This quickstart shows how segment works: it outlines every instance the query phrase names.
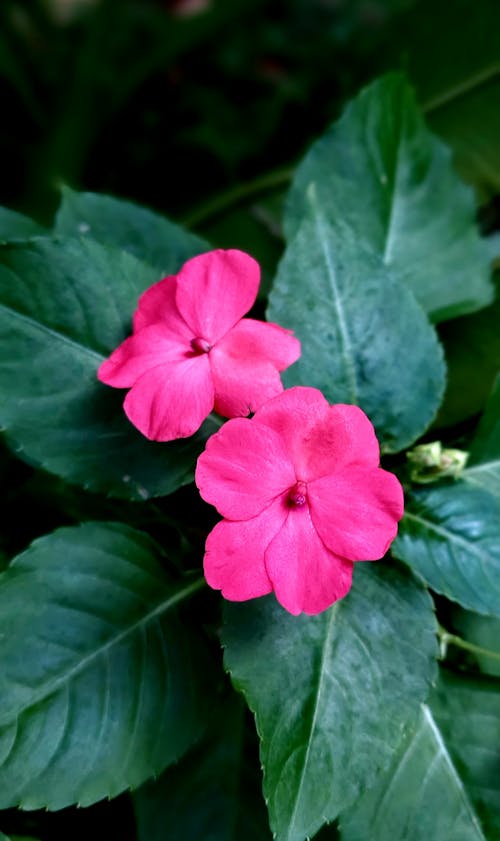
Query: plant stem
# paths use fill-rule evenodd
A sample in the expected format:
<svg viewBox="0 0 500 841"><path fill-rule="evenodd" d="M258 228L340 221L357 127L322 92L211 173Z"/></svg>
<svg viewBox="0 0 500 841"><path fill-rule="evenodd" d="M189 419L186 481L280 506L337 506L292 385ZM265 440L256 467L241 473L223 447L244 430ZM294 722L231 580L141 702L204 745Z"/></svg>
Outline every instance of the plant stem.
<svg viewBox="0 0 500 841"><path fill-rule="evenodd" d="M460 637L450 633L440 625L438 627L438 636L440 644L440 651L441 659L445 658L448 645L452 645L468 652L478 655L486 656L500 661L500 653L482 647L463 639Z"/></svg>
<svg viewBox="0 0 500 841"><path fill-rule="evenodd" d="M177 602L183 601L188 598L196 592L202 589L206 586L205 577L201 576L190 583L183 588L176 594L177 598Z"/></svg>
<svg viewBox="0 0 500 841"><path fill-rule="evenodd" d="M220 194L198 207L184 218L183 224L189 227L197 227L238 205L247 199L274 191L288 184L293 176L294 170L290 168L271 171L252 180L234 187Z"/></svg>

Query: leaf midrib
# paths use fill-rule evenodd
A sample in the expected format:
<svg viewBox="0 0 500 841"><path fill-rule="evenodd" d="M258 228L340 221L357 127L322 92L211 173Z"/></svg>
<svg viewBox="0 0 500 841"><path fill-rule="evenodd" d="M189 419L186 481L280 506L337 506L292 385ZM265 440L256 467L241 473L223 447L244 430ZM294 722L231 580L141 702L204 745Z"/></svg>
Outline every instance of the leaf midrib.
<svg viewBox="0 0 500 841"><path fill-rule="evenodd" d="M88 668L103 655L138 630L152 622L166 612L172 609L182 601L187 598L205 585L204 577L200 577L177 591L163 600L151 610L136 621L109 639L103 644L85 656L65 673L44 684L38 691L34 691L27 703L5 713L0 716L0 727L10 726L12 718L18 719L24 712L47 698L69 683Z"/></svg>
<svg viewBox="0 0 500 841"><path fill-rule="evenodd" d="M61 342L66 344L79 351L83 351L87 355L101 363L106 357L102 354L63 333L60 332L34 319L26 314L4 304L0 302L0 309L33 328Z"/></svg>
<svg viewBox="0 0 500 841"><path fill-rule="evenodd" d="M432 521L405 510L404 519L410 519L420 524L425 528L438 534L451 542L459 545L468 552L475 555L481 560L489 561L491 557L489 553L481 550L472 542L437 524Z"/></svg>
<svg viewBox="0 0 500 841"><path fill-rule="evenodd" d="M333 266L327 244L328 239L324 217L316 201L315 185L313 183L311 193L311 203L314 208L314 221L317 229L319 241L326 265L328 278L332 294L332 299L337 315L342 347L342 355L349 384L350 398L349 403L358 404L358 388L356 371L353 352L341 295L337 284L335 267Z"/></svg>
<svg viewBox="0 0 500 841"><path fill-rule="evenodd" d="M430 729L431 734L437 744L438 750L450 772L466 809L470 816L472 823L479 834L478 837L481 841L487 841L484 835L475 810L471 802L467 792L454 764L429 706L423 703L422 708L423 715Z"/></svg>
<svg viewBox="0 0 500 841"><path fill-rule="evenodd" d="M400 162L400 153L403 140L404 126L404 122L405 116L403 111L398 122L398 132L395 158L394 162L391 182L392 186L390 197L390 204L388 217L386 221L386 228L382 256L383 263L388 266L391 262L391 250L394 237L393 232L394 223L398 210L399 204L397 194L397 189L399 180Z"/></svg>
<svg viewBox="0 0 500 841"><path fill-rule="evenodd" d="M295 821L301 797L302 790L308 764L313 737L315 731L323 685L324 678L328 671L324 667L331 648L331 633L332 627L337 611L334 605L330 610L327 625L325 632L325 638L319 668L319 676L318 687L315 699L313 713L309 730L309 737L302 767L293 810L288 827L293 831Z"/></svg>

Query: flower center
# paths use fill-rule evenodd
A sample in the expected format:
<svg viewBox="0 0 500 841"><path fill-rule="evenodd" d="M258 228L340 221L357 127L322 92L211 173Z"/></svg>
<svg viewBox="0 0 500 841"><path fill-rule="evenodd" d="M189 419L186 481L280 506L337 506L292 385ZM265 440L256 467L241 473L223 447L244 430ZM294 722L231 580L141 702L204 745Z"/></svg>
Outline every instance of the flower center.
<svg viewBox="0 0 500 841"><path fill-rule="evenodd" d="M207 353L211 350L211 346L207 340L202 337L194 337L190 343L191 347L195 353L200 354Z"/></svg>
<svg viewBox="0 0 500 841"><path fill-rule="evenodd" d="M307 487L305 483L298 481L289 491L287 500L290 507L298 508L303 506L307 501Z"/></svg>

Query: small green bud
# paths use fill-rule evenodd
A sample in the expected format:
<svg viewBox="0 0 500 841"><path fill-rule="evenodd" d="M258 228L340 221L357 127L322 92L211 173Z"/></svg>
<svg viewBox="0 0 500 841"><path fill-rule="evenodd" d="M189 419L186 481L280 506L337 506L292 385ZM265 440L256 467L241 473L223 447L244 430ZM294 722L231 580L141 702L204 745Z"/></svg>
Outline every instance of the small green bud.
<svg viewBox="0 0 500 841"><path fill-rule="evenodd" d="M412 482L424 484L434 482L446 477L458 478L467 463L468 453L461 450L449 448L443 448L441 442L436 441L427 444L419 445L408 452L407 457L410 467L410 478Z"/></svg>

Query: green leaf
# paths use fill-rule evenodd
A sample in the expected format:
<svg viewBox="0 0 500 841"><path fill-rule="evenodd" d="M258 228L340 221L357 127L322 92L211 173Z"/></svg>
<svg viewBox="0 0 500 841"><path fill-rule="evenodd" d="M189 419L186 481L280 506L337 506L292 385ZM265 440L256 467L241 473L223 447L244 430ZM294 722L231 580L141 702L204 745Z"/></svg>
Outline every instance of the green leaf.
<svg viewBox="0 0 500 841"><path fill-rule="evenodd" d="M391 548L394 554L412 567L432 589L467 608L482 614L500 616L500 502L489 493L466 482L458 481L407 493L405 514L399 526L399 533Z"/></svg>
<svg viewBox="0 0 500 841"><path fill-rule="evenodd" d="M131 332L130 322L139 296L156 278L155 270L125 253L102 246L90 240L41 238L27 243L0 247L0 360L0 424L6 432L10 443L22 457L69 481L93 490L131 499L167 494L191 480L196 458L202 448L203 432L188 440L164 444L149 442L128 422L122 407L125 391L112 389L97 382L96 375L100 363Z"/></svg>
<svg viewBox="0 0 500 841"><path fill-rule="evenodd" d="M350 103L341 119L313 146L299 167L290 192L284 230L289 238L299 228L308 206L308 189L315 183L320 209L332 225L342 221L352 229L359 247L371 251L408 286L434 321L440 321L484 307L492 300L488 247L480 238L474 221L475 209L472 191L459 181L452 168L449 150L427 130L416 104L413 92L402 75L392 74L378 80L364 90Z"/></svg>
<svg viewBox="0 0 500 841"><path fill-rule="evenodd" d="M13 835L6 841L38 841L32 836L25 836ZM2 837L5 838L5 836L0 836L0 841L1 841Z"/></svg>
<svg viewBox="0 0 500 841"><path fill-rule="evenodd" d="M409 290L395 281L381 261L364 250L348 228L327 221L318 203L317 185L311 185L308 192L309 210L297 234L287 248L271 292L268 313L269 319L293 329L303 345L301 359L282 376L286 386L300 384L318 387L331 402L357 403L370 417L386 450L397 451L412 443L429 425L439 405L444 389L445 371L441 349L433 329Z"/></svg>
<svg viewBox="0 0 500 841"><path fill-rule="evenodd" d="M22 240L44 234L45 230L33 220L28 217L6 208L0 206L0 242L6 242L18 240Z"/></svg>
<svg viewBox="0 0 500 841"><path fill-rule="evenodd" d="M451 612L451 626L458 635L474 648L470 651L482 672L493 676L500 677L500 619L492 617L479 615L456 606Z"/></svg>
<svg viewBox="0 0 500 841"><path fill-rule="evenodd" d="M464 178L472 182L483 198L495 194L500 189L500 113L498 107L500 92L500 69L498 43L498 31L500 24L500 10L496 0L476 0L473 15L467 0L455 2L451 11L449 0L422 0L408 9L410 13L393 17L396 28L391 37L399 63L403 63L416 88L431 128L453 147L455 165ZM429 48L430 44L439 44L439 61L429 61Z"/></svg>
<svg viewBox="0 0 500 841"><path fill-rule="evenodd" d="M492 393L472 444L469 465L463 475L466 480L486 489L500 499L500 376L497 376Z"/></svg>
<svg viewBox="0 0 500 841"><path fill-rule="evenodd" d="M436 427L452 426L482 411L486 403L497 373L500 369L500 332L498 328L500 321L500 295L493 304L480 312L454 320L440 326L439 334L444 347L448 371L448 379L445 398L436 421Z"/></svg>
<svg viewBox="0 0 500 841"><path fill-rule="evenodd" d="M202 580L172 584L157 561L158 549L146 535L118 524L87 523L79 527L64 528L38 540L14 560L0 579L0 809L10 807L59 809L76 802L84 806L139 785L180 757L199 735L206 717L208 690L200 670L201 653L195 639L179 620L177 606L202 586Z"/></svg>
<svg viewBox="0 0 500 841"><path fill-rule="evenodd" d="M64 187L62 191L62 202L56 217L54 232L66 236L87 236L99 242L114 246L131 254L153 266L156 271L156 279L177 272L186 260L210 249L210 244L159 214L130 202L104 195L86 192L80 193Z"/></svg>
<svg viewBox="0 0 500 841"><path fill-rule="evenodd" d="M471 800L474 804L487 839L500 838L500 780L498 772L500 757L500 681L481 677L470 677L444 672L431 698L430 703L437 723Z"/></svg>
<svg viewBox="0 0 500 841"><path fill-rule="evenodd" d="M429 706L423 705L416 729L403 742L387 772L379 776L372 787L358 800L353 808L341 816L341 841L427 841L487 841L479 822L477 814L460 774L455 766L437 722Z"/></svg>
<svg viewBox="0 0 500 841"><path fill-rule="evenodd" d="M167 836L179 841L265 841L272 838L268 827L266 810L260 789L260 778L258 762L252 768L245 754L245 725L243 703L233 698L221 699L221 708L202 742L176 766L168 770L156 781L148 783L135 794L134 803L137 820L139 841L165 841Z"/></svg>
<svg viewBox="0 0 500 841"><path fill-rule="evenodd" d="M243 604L226 606L226 625L223 631L226 667L236 688L242 691L255 716L261 743L261 759L264 770L264 793L269 810L271 827L278 841L301 841L315 833L324 822L333 820L348 804L353 803L377 771L389 763L406 728L411 724L434 676L435 622L430 597L411 577L394 566L356 564L353 588L347 597L320 615L293 617L285 612L272 596Z"/></svg>

